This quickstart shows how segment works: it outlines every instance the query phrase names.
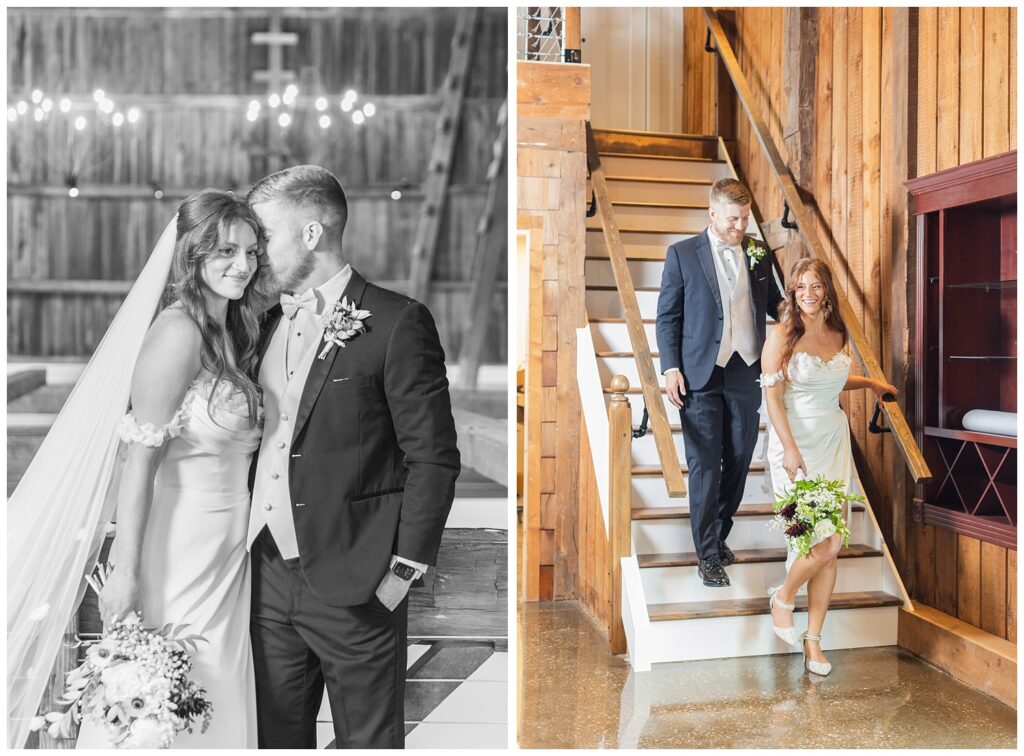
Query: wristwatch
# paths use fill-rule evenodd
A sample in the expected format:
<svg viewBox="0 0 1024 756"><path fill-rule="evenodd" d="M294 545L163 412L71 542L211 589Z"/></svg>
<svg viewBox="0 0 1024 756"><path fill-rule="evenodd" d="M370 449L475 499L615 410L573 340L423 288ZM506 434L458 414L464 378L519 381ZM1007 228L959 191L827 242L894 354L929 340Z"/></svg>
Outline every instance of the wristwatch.
<svg viewBox="0 0 1024 756"><path fill-rule="evenodd" d="M392 572L400 579L406 581L410 581L414 579L417 573L416 569L410 565L396 561L392 568Z"/></svg>

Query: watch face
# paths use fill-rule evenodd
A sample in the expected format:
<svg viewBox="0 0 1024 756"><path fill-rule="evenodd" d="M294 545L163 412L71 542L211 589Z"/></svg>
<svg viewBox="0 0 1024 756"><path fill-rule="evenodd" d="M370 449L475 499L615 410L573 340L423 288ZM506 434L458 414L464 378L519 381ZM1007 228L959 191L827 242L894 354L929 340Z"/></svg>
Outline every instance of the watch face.
<svg viewBox="0 0 1024 756"><path fill-rule="evenodd" d="M403 580L412 580L416 574L416 570L411 566L397 561L392 570L394 574Z"/></svg>

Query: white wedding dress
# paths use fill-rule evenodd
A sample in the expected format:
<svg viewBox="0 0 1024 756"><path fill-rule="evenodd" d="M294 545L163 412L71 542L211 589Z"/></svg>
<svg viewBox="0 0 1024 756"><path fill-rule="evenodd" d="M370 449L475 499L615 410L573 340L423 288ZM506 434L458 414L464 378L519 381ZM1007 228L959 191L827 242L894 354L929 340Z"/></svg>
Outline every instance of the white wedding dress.
<svg viewBox="0 0 1024 756"><path fill-rule="evenodd" d="M142 549L141 586L144 626L188 623L188 632L204 636L209 643L200 643L192 656L192 678L205 689L214 709L208 732L178 733L173 748L257 748L254 671L249 633L250 597L250 568L246 544L250 505L248 478L251 459L260 444L262 420L250 429L245 398L229 383L221 381L212 402L212 417L207 405L214 386L213 376L200 374L191 384L175 417L166 426L138 425L130 413L122 422L121 435L127 441L157 445L166 439L167 449L156 473L153 501ZM83 723L77 748L110 748L104 733L97 727Z"/></svg>
<svg viewBox="0 0 1024 756"><path fill-rule="evenodd" d="M788 363L788 379L784 385L784 405L791 433L806 466L808 480L821 476L829 480L847 481L847 491L859 490L851 449L849 422L837 399L849 376L852 359L841 351L826 362L819 357L805 352L795 352ZM787 495L793 487L782 465L784 450L773 426L769 431L766 460L775 498ZM782 370L771 374L761 374L762 387L769 387L783 380ZM787 560L787 572L796 558L796 552L790 551ZM812 539L812 545L828 537ZM847 511L843 518L849 523Z"/></svg>

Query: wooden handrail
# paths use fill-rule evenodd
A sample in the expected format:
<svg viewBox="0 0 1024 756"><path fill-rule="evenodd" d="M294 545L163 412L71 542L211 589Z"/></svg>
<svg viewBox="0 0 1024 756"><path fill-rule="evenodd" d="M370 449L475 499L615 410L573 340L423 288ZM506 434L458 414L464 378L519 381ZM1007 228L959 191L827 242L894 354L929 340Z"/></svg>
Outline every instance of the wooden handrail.
<svg viewBox="0 0 1024 756"><path fill-rule="evenodd" d="M669 423L638 304L623 245L608 193L607 185L589 120L586 127L588 169L611 265L618 291L645 401L650 418L655 443L662 466L668 496L675 498L686 496L686 489L676 448L673 442Z"/></svg>
<svg viewBox="0 0 1024 756"><path fill-rule="evenodd" d="M609 499L608 504L611 577L609 652L613 654L627 653L627 644L622 614L622 593L621 560L631 555L632 459L631 445L632 439L631 409L626 393L629 387L629 380L624 376L618 375L613 378L611 386L613 392L609 409Z"/></svg>
<svg viewBox="0 0 1024 756"><path fill-rule="evenodd" d="M710 8L703 8L705 19L714 39L715 47L734 85L740 102L747 114L753 132L767 158L772 171L792 212L800 234L811 255L819 260L826 261L824 248L813 229L813 220L801 198L792 174L782 157L769 132L767 125L751 107L752 93L715 10ZM916 483L921 484L931 480L932 474L897 401L887 401L882 403L894 439ZM843 290L837 286L838 306L847 326L852 344L868 376L888 382L877 358Z"/></svg>

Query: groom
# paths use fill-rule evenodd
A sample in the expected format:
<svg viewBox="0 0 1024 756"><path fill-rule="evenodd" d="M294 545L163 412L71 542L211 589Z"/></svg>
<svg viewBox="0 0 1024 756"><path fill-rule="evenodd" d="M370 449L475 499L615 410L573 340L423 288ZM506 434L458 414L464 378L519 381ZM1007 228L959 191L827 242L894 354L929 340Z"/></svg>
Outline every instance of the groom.
<svg viewBox="0 0 1024 756"><path fill-rule="evenodd" d="M258 372L265 410L264 435L253 473L253 495L248 541L252 554L252 635L260 748L316 748L316 718L326 683L338 748L404 748L404 694L407 634L407 592L411 583L435 562L460 467L443 353L433 319L423 304L368 283L345 262L342 240L348 213L344 190L331 172L316 166L299 166L270 175L252 188L247 199L263 226L267 271L282 292L280 306L270 310L264 328Z"/></svg>
<svg viewBox="0 0 1024 756"><path fill-rule="evenodd" d="M757 441L761 392L759 387L760 357L766 334L766 313L777 319L777 307L784 297L776 285L770 251L763 243L746 235L752 195L741 182L727 177L713 184L709 198L710 226L702 233L668 247L658 301L656 335L669 401L680 409L687 466L690 521L698 562L698 572L705 586L724 587L731 585L724 568L736 559L726 542L743 494L748 468Z"/></svg>

